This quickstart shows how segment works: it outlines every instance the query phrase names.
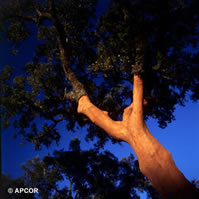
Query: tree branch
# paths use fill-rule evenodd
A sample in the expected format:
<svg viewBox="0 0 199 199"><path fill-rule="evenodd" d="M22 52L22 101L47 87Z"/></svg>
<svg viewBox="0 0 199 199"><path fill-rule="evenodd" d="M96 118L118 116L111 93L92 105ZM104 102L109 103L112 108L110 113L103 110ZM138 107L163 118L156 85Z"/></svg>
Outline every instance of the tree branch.
<svg viewBox="0 0 199 199"><path fill-rule="evenodd" d="M9 18L19 18L24 20L31 21L37 24L38 23L39 23L41 19L45 18L49 18L49 20L51 16L50 13L46 12L40 12L39 9L36 8L35 10L38 16L38 18L36 17L34 17L30 15L23 15L19 14L15 13L17 14L12 14L6 17L6 19Z"/></svg>
<svg viewBox="0 0 199 199"><path fill-rule="evenodd" d="M69 176L67 175L69 183L69 196L71 199L72 195L72 182Z"/></svg>
<svg viewBox="0 0 199 199"><path fill-rule="evenodd" d="M126 137L127 133L127 130L122 121L115 121L111 119L108 115L108 112L104 111L103 111L98 108L93 104L92 103L88 97L89 96L82 96L79 101L78 106L78 113L81 113L85 115L95 124L104 130L111 136L115 138L115 139L122 140L126 141L128 138Z"/></svg>
<svg viewBox="0 0 199 199"><path fill-rule="evenodd" d="M102 110L96 107L90 100L88 96L83 96L79 99L78 104L78 113L81 113L85 115L95 124L107 132L108 134L116 139L121 140L128 142L129 142L130 137L128 135L131 131L128 130L136 127L135 126L139 126L144 128L143 109L143 82L141 78L137 75L135 73L134 78L134 85L133 98L133 102L130 106L125 109L124 108L123 119L122 121L115 121L111 119L108 115L108 112Z"/></svg>
<svg viewBox="0 0 199 199"><path fill-rule="evenodd" d="M138 123L138 121L142 123L140 124L139 125L143 126L144 122L143 107L143 103L144 99L143 94L143 81L139 75L135 74L134 75L133 92L133 111L130 117L131 122L132 121L135 121L135 119Z"/></svg>
<svg viewBox="0 0 199 199"><path fill-rule="evenodd" d="M38 9L36 8L35 10L39 17L42 18L49 18L50 20L51 16L50 13L46 12L42 12Z"/></svg>
<svg viewBox="0 0 199 199"><path fill-rule="evenodd" d="M58 34L57 38L58 42L58 46L60 53L60 59L62 63L63 68L66 78L70 83L71 84L73 89L71 93L65 94L65 97L70 100L78 102L81 96L87 96L87 93L83 85L76 77L70 66L69 57L69 55L67 51L67 46L65 40L65 36L64 32L65 32L63 27L58 18L56 14L54 2L53 0L49 0L49 8L51 16L52 21L56 29Z"/></svg>

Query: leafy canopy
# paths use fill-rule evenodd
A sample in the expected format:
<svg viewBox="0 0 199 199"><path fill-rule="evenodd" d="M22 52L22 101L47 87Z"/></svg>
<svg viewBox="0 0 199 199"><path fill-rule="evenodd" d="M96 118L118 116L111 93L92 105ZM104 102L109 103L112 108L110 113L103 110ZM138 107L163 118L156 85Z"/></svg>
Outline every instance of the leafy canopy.
<svg viewBox="0 0 199 199"><path fill-rule="evenodd" d="M193 100L198 100L199 96L198 38L199 6L197 1L173 0L166 1L150 0L118 0L110 1L105 13L96 14L97 2L92 0L62 0L54 1L54 9L59 26L50 18L49 5L50 0L36 1L18 0L1 2L1 18L6 28L6 38L13 43L14 50L18 50L19 45L23 45L23 40L32 39L36 33L38 39L31 41L37 44L36 49L30 49L33 53L33 59L24 66L26 72L19 76L15 76L12 67L8 66L1 70L1 114L3 118L3 124L5 128L12 124L26 140L34 143L38 150L42 144L48 146L54 141L59 142L60 134L57 129L57 125L62 122L68 130L73 130L78 126L87 125L88 129L87 139L93 139L95 135L99 138L97 145L101 147L108 138L104 132L76 112L76 103L64 98L64 93L69 92L73 89L68 77L63 70L61 53L59 47L59 37L67 50L67 58L70 66L77 78L84 86L90 98L98 107L107 111L113 119L120 119L124 108L129 104L132 94L132 74L136 72L142 74L145 83L144 94L148 104L145 108L145 115L146 119L150 116L157 118L160 127L164 127L175 118L173 114L176 104L183 105L188 92ZM136 56L144 57L144 67L135 67ZM137 51L138 42L143 47Z"/></svg>
<svg viewBox="0 0 199 199"><path fill-rule="evenodd" d="M108 151L100 152L97 150L81 150L79 139L75 138L70 142L70 150L66 151L55 151L53 155L46 155L41 161L38 156L23 165L23 169L25 172L25 183L29 186L38 187L40 198L72 198L76 198L80 199L87 198L97 198L101 199L112 198L119 198L124 197L127 199L139 199L138 192L146 191L149 198L160 198L157 193L152 187L148 180L142 175L138 167L138 162L134 159L133 154L126 158L119 160L112 154Z"/></svg>

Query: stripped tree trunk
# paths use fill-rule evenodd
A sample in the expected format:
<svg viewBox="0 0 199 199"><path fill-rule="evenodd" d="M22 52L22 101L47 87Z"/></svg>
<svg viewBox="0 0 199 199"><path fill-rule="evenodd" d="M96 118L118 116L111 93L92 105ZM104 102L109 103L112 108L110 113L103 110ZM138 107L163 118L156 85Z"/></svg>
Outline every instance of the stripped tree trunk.
<svg viewBox="0 0 199 199"><path fill-rule="evenodd" d="M57 35L58 46L60 53L60 58L67 80L71 83L73 90L64 96L68 99L78 102L78 113L81 113L85 115L95 124L106 131L111 136L117 139L122 140L130 144L130 145L135 152L138 159L141 172L149 179L154 187L164 199L199 199L199 194L191 184L178 169L175 164L170 153L151 135L144 121L143 110L143 81L140 76L134 74L134 80L133 103L123 111L123 121L114 121L109 117L107 112L99 109L91 102L83 85L79 82L71 68L68 57L67 46L65 42L64 31L56 15L56 12L54 8L54 0L49 0L49 13L42 16L51 19L57 31ZM135 62L138 68L141 68L144 63L144 56L143 52L144 48L144 44L138 36L136 43L137 43L136 50L137 53Z"/></svg>
<svg viewBox="0 0 199 199"><path fill-rule="evenodd" d="M179 170L176 166L169 151L164 148L151 134L148 129L144 121L143 110L143 82L139 75L134 74L134 80L133 103L128 107L124 110L123 117L123 121L114 121L109 117L107 112L103 111L98 108L90 101L88 96L82 96L79 101L78 106L78 112L83 114L87 116L92 122L106 131L110 135L117 139L122 140L130 144L130 145L135 152L139 162L139 166L142 173L149 179L153 186L160 194L163 198L168 199L186 199L199 198L198 193L193 186L184 176Z"/></svg>

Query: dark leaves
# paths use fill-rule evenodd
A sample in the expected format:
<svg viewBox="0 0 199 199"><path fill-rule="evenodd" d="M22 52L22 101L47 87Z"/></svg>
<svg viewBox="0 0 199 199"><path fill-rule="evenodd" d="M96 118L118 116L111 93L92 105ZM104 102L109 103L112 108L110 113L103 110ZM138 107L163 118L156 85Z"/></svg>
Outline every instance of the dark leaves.
<svg viewBox="0 0 199 199"><path fill-rule="evenodd" d="M25 182L40 188L40 195L42 199L44 192L49 197L54 195L54 190L58 195L65 193L65 198L69 198L71 189L73 194L77 194L79 198L92 197L92 195L105 199L114 197L115 198L122 197L135 199L138 198L136 190L147 191L150 197L153 197L152 192L153 190L149 183L139 171L137 162L132 155L119 161L114 155L107 151L103 152L100 152L96 150L83 151L78 148L78 150L62 151L56 151L53 156L48 155L43 158L43 161L36 158L24 164L23 168L25 172ZM70 146L74 145L71 149L80 144L77 138L71 142ZM58 188L58 182L66 184L63 189Z"/></svg>
<svg viewBox="0 0 199 199"><path fill-rule="evenodd" d="M59 23L62 27L62 35L70 66L77 78L83 85L93 103L103 110L108 111L111 118L120 121L123 110L131 101L133 84L132 72L141 72L144 79L145 88L144 95L149 104L145 109L145 118L151 116L157 119L160 127L166 127L174 118L173 113L177 104L183 105L187 94L191 92L192 100L198 100L198 52L197 48L198 36L198 3L189 1L169 1L160 2L156 0L146 1L134 1L124 0L111 1L105 13L96 20L96 1L84 0L86 1L55 1L55 9ZM57 141L59 137L56 127L61 121L68 130L73 130L78 126L89 125L87 139L93 140L98 137L96 145L102 147L109 138L104 132L91 124L86 118L79 115L76 110L76 104L63 97L65 93L72 93L72 86L63 72L58 45L58 32L50 18L39 23L28 20L27 16L37 19L38 15L33 4L42 12L48 12L46 1L33 2L27 5L27 0L23 4L10 5L21 17L5 15L7 19L7 37L14 43L27 39L31 29L33 34L37 35L37 40L33 41L37 44L36 49L32 49L34 56L33 61L26 64L26 73L8 80L11 76L11 70L8 66L2 73L1 78L3 82L1 86L2 98L2 112L4 127L9 126L13 117L17 117L15 125L28 141L34 141L39 146L43 143L49 146L53 139ZM31 134L30 130L35 120L47 120L48 129L44 132L50 132L48 137L42 130L43 121ZM141 43L144 49L137 50L138 43ZM137 63L139 57L143 59L143 65ZM80 93L77 88L75 96ZM32 22L37 26L33 27ZM54 132L56 136L52 137Z"/></svg>

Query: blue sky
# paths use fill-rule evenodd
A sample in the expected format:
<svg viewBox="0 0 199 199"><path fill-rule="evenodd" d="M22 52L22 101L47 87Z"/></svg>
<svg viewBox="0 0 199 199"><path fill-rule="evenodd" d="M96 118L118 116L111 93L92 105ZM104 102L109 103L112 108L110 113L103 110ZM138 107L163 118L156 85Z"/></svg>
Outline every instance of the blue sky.
<svg viewBox="0 0 199 199"><path fill-rule="evenodd" d="M150 119L147 124L153 136L156 137L161 144L170 151L177 166L189 180L198 179L199 181L199 160L198 156L199 152L199 103L193 103L188 98L184 108L177 105L175 113L176 120L169 124L166 129L160 129L154 119ZM44 149L41 151L34 151L32 144L27 144L23 146L19 146L20 140L18 137L15 141L12 136L15 132L14 128L11 127L4 132L1 128L2 138L2 166L3 172L15 177L22 175L21 164L38 155L42 156L49 152L52 152L54 149L63 148L67 149L69 141L76 136L83 138L86 133L84 128L79 130L79 132L74 134L67 131L60 126L60 130L63 136L59 148L54 144L48 149ZM1 56L0 63L0 69L6 64L14 65L16 73L20 73L27 61L30 61L33 55L31 50L36 44L29 40L25 42L18 56L11 55L10 50L11 44L5 40L0 43L0 52ZM127 156L131 153L135 154L128 144L123 143L121 146L117 144L115 145L108 143L104 148L109 150L119 158ZM81 145L82 149L88 149L91 145L82 140Z"/></svg>
<svg viewBox="0 0 199 199"><path fill-rule="evenodd" d="M147 124L153 136L157 138L161 144L168 149L171 153L175 161L177 166L189 180L199 179L199 160L198 156L199 152L199 103L193 103L189 100L186 101L185 107L177 106L175 112L176 120L169 124L166 129L160 129L154 119L150 119ZM23 146L19 146L20 140L19 138L15 140L11 137L15 132L14 128L11 127L5 131L2 131L2 166L3 172L7 173L13 177L17 177L22 175L21 164L25 162L29 159L31 159L37 155L42 156L49 152L52 152L54 149L63 148L67 149L69 141L76 136L84 137L85 133L85 129L80 129L78 133L64 132L67 131L60 126L60 131L62 131L63 138L62 139L59 148L54 144L48 149L50 150L44 148L42 151L34 151L32 144L27 144ZM28 49L34 47L31 41L26 41L23 46L22 50L17 57L11 55L10 50L10 45L7 41L3 41L0 46L0 50L1 56L0 65L1 69L5 64L9 64L14 66L17 73L19 73L23 69L24 63L31 60L32 55L33 57L32 51ZM109 150L119 158L127 156L131 153L135 154L134 153L128 144L123 143L121 146L117 144L115 145L108 143L105 148ZM82 149L87 149L91 146L83 140L81 144Z"/></svg>

